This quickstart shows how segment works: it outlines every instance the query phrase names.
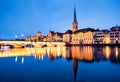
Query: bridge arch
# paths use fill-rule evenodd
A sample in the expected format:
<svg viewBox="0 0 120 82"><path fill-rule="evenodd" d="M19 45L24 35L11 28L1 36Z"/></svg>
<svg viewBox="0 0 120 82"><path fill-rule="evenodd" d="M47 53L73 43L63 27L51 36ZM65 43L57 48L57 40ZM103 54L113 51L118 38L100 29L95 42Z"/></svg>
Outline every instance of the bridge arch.
<svg viewBox="0 0 120 82"><path fill-rule="evenodd" d="M28 44L24 45L24 47L33 48L35 46L32 44Z"/></svg>

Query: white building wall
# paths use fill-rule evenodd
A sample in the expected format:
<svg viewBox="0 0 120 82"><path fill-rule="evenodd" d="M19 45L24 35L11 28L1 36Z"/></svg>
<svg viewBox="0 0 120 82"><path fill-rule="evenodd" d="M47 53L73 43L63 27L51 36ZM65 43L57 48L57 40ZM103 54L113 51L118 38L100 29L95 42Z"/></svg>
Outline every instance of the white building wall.
<svg viewBox="0 0 120 82"><path fill-rule="evenodd" d="M93 44L103 44L103 41L106 34L104 33L106 32L101 31L98 31L94 32L94 37L95 35L94 39Z"/></svg>
<svg viewBox="0 0 120 82"><path fill-rule="evenodd" d="M120 43L120 31L113 31L109 32L111 44L113 44Z"/></svg>

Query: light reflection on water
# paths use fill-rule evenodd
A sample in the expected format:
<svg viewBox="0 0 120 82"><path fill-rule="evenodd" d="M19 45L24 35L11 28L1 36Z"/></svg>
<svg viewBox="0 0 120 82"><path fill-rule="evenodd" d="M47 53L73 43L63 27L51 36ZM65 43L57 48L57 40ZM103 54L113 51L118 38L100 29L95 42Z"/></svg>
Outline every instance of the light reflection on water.
<svg viewBox="0 0 120 82"><path fill-rule="evenodd" d="M101 80L99 80L100 78L96 76L92 75L90 76L96 77L93 79L92 79L86 76L84 77L84 73L83 76L79 75L79 71L77 71L81 68L79 68L78 69L80 62L82 67L86 66L85 62L86 63L92 63L92 65L91 65L94 69L95 70L91 71L93 74L96 73L95 69L96 67L98 70L102 70L99 68L98 67L101 65L93 63L102 61L100 62L104 65L106 61L108 65L109 68L109 63L111 66L111 68L113 68L112 65L113 64L119 64L120 62L120 48L116 46L117 47L108 47L110 46L100 47L85 46L83 47L74 46L72 47L53 47L35 48L20 48L8 49L7 47L7 50L3 51L0 52L0 60L3 61L1 60L5 58L9 59L10 58L14 58L15 63L17 63L19 58L21 58L21 64L25 64L27 62L25 61L26 59L30 61L32 60L28 57L32 57L36 60L46 61L48 62L47 60L52 60L56 59L57 60L52 63L60 62L64 62L63 66L68 65L67 61L72 61L70 63L72 62L72 68L74 72L73 74L74 80L76 82L78 79L78 82L84 80L76 77L82 77L94 82L97 81L110 81L114 82L114 80L103 80L106 79L107 77L107 76ZM115 81L119 82L120 81L117 77L119 77L120 75L120 70L118 70L116 76L116 80ZM56 80L54 81L60 82L64 80L65 81L73 82L72 80L68 80L64 78L62 79ZM41 79L37 80L33 78L32 81L43 82L45 82L45 79ZM55 64L55 68L58 69L61 67L57 64ZM47 66L50 68L49 71L49 73L52 69L50 65ZM112 69L108 68L105 69L109 69L110 71L114 69ZM98 76L102 75L103 74L99 73ZM34 62L36 61L33 61L33 68L34 66ZM83 68L85 69L84 70L82 69L84 71L88 68ZM111 73L110 77L111 77L115 74L112 75ZM7 81L6 81L3 79L4 82L9 82ZM62 60L64 59L68 60L66 61ZM86 71L87 74L90 71ZM46 82L52 82L50 80ZM4 68L1 70L5 71ZM94 79L97 78L99 78L96 80ZM48 59L46 60L46 56ZM36 72L38 73L38 72L40 69ZM42 69L44 72L46 71ZM0 82L2 82L2 80L0 80ZM22 71L25 72L25 71L26 70ZM69 73L67 70L66 73L68 72ZM25 67L24 65L23 68ZM19 69L21 68L16 68ZM28 76L31 77L33 76ZM1 67L1 63L0 65ZM36 63L35 65L37 65ZM97 67L95 66L99 66ZM68 66L67 68L69 68ZM87 67L89 68L91 67ZM57 70L56 72L58 72ZM9 74L8 76L10 76ZM12 79L11 81L13 81ZM110 62L107 62L108 61ZM44 68L44 65L43 66ZM19 73L18 74L19 76Z"/></svg>
<svg viewBox="0 0 120 82"><path fill-rule="evenodd" d="M52 47L36 48L18 48L10 49L0 52L0 58L11 57L15 57L15 61L17 61L17 58L20 56L24 57L25 56L35 56L35 59L43 59L45 55L46 56L47 55L49 59L62 57L68 59L74 59L82 61L97 61L95 60L99 58L99 60L105 59L106 60L119 60L119 56L120 48L119 49L116 45L116 47L112 47L112 48L108 46L102 47L101 47L83 46L85 47L72 46L74 47ZM113 58L111 57L112 55L113 57Z"/></svg>

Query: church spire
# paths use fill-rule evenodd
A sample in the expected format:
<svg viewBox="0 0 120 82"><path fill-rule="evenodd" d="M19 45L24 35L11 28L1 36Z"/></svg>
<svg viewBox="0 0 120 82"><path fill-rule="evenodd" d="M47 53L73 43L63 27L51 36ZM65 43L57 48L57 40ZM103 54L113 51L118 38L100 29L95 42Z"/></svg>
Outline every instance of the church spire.
<svg viewBox="0 0 120 82"><path fill-rule="evenodd" d="M78 24L76 14L76 9L74 4L74 16L72 24L72 32L74 32L78 30Z"/></svg>
<svg viewBox="0 0 120 82"><path fill-rule="evenodd" d="M77 23L76 11L75 4L74 7L74 17L73 22L76 22Z"/></svg>

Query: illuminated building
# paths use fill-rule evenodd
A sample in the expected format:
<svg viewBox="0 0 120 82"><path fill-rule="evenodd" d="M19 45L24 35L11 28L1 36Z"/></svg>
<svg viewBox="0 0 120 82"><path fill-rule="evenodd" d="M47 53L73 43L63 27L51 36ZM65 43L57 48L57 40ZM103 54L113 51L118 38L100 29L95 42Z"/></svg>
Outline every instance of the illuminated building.
<svg viewBox="0 0 120 82"><path fill-rule="evenodd" d="M93 44L93 41L94 29L90 28L84 28L86 29L82 29L75 31L72 35L72 44Z"/></svg>
<svg viewBox="0 0 120 82"><path fill-rule="evenodd" d="M110 44L111 42L110 43L110 38L109 34L106 34L104 37L103 44Z"/></svg>
<svg viewBox="0 0 120 82"><path fill-rule="evenodd" d="M107 33L107 30L100 30L98 29L94 31L94 39L93 43L96 44L104 44L105 37Z"/></svg>
<svg viewBox="0 0 120 82"><path fill-rule="evenodd" d="M63 41L63 35L62 37L63 33L56 32L55 35L55 41L59 42Z"/></svg>
<svg viewBox="0 0 120 82"><path fill-rule="evenodd" d="M116 44L120 43L120 26L115 25L117 26L113 27L112 26L110 33L109 31L110 40L111 45L112 44Z"/></svg>
<svg viewBox="0 0 120 82"><path fill-rule="evenodd" d="M67 30L63 35L63 41L65 42L69 42L67 43L71 42L72 36L72 31L71 30Z"/></svg>
<svg viewBox="0 0 120 82"><path fill-rule="evenodd" d="M26 39L24 40L29 41L36 41L34 42L46 41L46 36L44 36L41 34L42 33L38 31L36 34L36 36L32 36L26 37Z"/></svg>
<svg viewBox="0 0 120 82"><path fill-rule="evenodd" d="M90 28L80 29L78 31L78 24L76 14L76 9L74 6L74 16L72 24L72 32L71 30L67 30L63 35L63 41L66 42L73 44L78 44L76 45L81 44L93 44L93 41L94 29Z"/></svg>
<svg viewBox="0 0 120 82"><path fill-rule="evenodd" d="M63 33L56 32L52 31L49 31L47 37L47 41L50 42L58 42L63 41L62 37Z"/></svg>
<svg viewBox="0 0 120 82"><path fill-rule="evenodd" d="M41 32L38 31L36 34L36 38L38 42L39 41L41 40L41 35L42 37Z"/></svg>
<svg viewBox="0 0 120 82"><path fill-rule="evenodd" d="M96 29L90 28L78 29L78 24L76 14L76 9L74 6L74 16L72 24L72 33L71 30L67 30L63 35L63 40L64 42L68 42L73 45L88 44L116 44L120 43L120 26L113 27L112 26L111 31L105 30L98 30L100 29L94 30Z"/></svg>
<svg viewBox="0 0 120 82"><path fill-rule="evenodd" d="M54 31L49 31L47 37L47 41L54 41L54 37L53 36L55 35Z"/></svg>
<svg viewBox="0 0 120 82"><path fill-rule="evenodd" d="M95 31L94 40L93 44L119 44L120 42L120 26L116 26L111 28L110 27L110 31L106 30L97 30Z"/></svg>

